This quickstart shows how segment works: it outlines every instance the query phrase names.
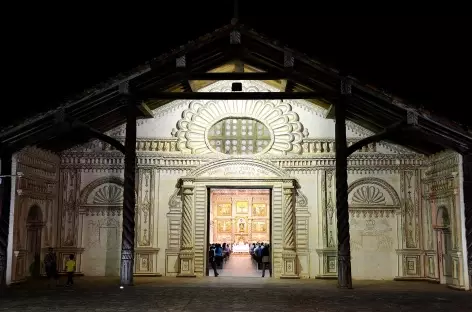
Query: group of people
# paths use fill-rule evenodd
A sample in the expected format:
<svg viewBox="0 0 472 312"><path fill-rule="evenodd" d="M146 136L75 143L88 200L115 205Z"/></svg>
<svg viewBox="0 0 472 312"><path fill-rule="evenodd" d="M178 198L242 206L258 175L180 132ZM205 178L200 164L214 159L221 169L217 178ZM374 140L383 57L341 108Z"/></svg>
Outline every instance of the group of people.
<svg viewBox="0 0 472 312"><path fill-rule="evenodd" d="M257 242L250 245L250 249L249 251L253 259L256 263L261 264L262 273L262 277L265 277L265 272L268 268L270 276L272 276L272 273L270 257L271 253L270 252L270 244Z"/></svg>
<svg viewBox="0 0 472 312"><path fill-rule="evenodd" d="M47 278L48 278L49 283L52 278L56 281L56 286L60 285L59 284L58 266L56 254L53 249L54 248L49 248L44 260L44 264ZM66 286L70 286L74 284L73 277L76 267L76 262L73 254L71 254L65 264L65 268L67 275L67 279Z"/></svg>
<svg viewBox="0 0 472 312"><path fill-rule="evenodd" d="M225 243L221 244L223 245L216 243L218 244L211 244L209 248L209 257L208 255L209 262L214 272L214 276L216 277L219 275L217 271L217 266L219 266L224 262L228 260L231 253L231 249L229 244Z"/></svg>
<svg viewBox="0 0 472 312"><path fill-rule="evenodd" d="M210 244L209 249L209 253L208 258L215 277L219 276L217 269L220 265L228 260L230 256L231 252L231 245L225 243L221 244L215 243L217 244ZM262 273L262 277L265 277L266 270L268 270L271 277L272 273L270 261L270 244L258 243L251 244L249 252L252 258L256 263L261 265Z"/></svg>

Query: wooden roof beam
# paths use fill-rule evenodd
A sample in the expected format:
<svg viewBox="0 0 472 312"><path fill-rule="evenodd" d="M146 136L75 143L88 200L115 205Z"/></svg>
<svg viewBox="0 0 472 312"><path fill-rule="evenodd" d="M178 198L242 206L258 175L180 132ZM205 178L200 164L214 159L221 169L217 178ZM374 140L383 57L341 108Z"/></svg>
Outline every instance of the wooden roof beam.
<svg viewBox="0 0 472 312"><path fill-rule="evenodd" d="M136 107L138 111L137 117L152 118L154 118L154 114L153 114L151 109L142 101L137 100L135 96L131 92L129 86L129 81L128 81L119 85L119 93L123 96L130 98L132 100L137 102Z"/></svg>
<svg viewBox="0 0 472 312"><path fill-rule="evenodd" d="M177 71L181 72L185 72L187 68L186 57L185 55L184 55L177 58L176 59L176 67ZM183 87L184 92L193 92L195 91L192 87L191 83L190 83L189 79L185 79L185 77L182 77L181 83Z"/></svg>
<svg viewBox="0 0 472 312"><path fill-rule="evenodd" d="M238 60L235 61L235 66L234 73L244 73L244 63L243 61L238 59Z"/></svg>
<svg viewBox="0 0 472 312"><path fill-rule="evenodd" d="M293 56L290 52L286 51L284 53L284 67L285 71L289 72L293 72L294 68L294 58ZM291 80L287 78L288 79L283 79L281 82L281 91L284 92L292 92L295 85Z"/></svg>
<svg viewBox="0 0 472 312"><path fill-rule="evenodd" d="M141 92L140 99L144 101L165 100L264 100L285 100L308 99L312 99L325 98L329 96L328 94L319 92L244 92L157 92L153 90L149 90Z"/></svg>
<svg viewBox="0 0 472 312"><path fill-rule="evenodd" d="M351 77L352 85L356 87L356 88L374 96L393 106L403 109L407 111L409 110L413 111L420 117L434 124L440 128L445 128L449 131L453 132L469 140L472 140L472 135L460 127L449 120L445 118L427 112L420 109L416 109L404 103L390 95L379 91L367 86L363 85Z"/></svg>

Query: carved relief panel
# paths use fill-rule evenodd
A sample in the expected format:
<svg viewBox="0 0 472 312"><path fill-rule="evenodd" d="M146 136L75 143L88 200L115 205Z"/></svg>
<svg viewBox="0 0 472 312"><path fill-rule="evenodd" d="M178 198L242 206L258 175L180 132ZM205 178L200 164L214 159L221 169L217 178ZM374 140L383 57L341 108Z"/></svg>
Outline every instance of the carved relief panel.
<svg viewBox="0 0 472 312"><path fill-rule="evenodd" d="M154 212L153 202L154 194L154 178L153 173L151 169L140 169L139 172L138 205L138 218L137 230L138 236L137 240L138 242L138 246L147 247L151 246L154 239L158 240L154 236L154 218L153 220Z"/></svg>
<svg viewBox="0 0 472 312"><path fill-rule="evenodd" d="M336 234L336 218L335 209L336 211L335 202L334 175L334 170L328 170L322 171L321 182L321 196L322 212L323 246L326 247L331 248L335 247L336 241L335 242Z"/></svg>
<svg viewBox="0 0 472 312"><path fill-rule="evenodd" d="M61 170L60 178L61 194L61 202L60 206L62 215L61 222L61 246L68 247L76 246L77 242L77 235L78 211L79 213L78 204L78 198L80 190L80 182L81 176L78 170L71 169L69 170Z"/></svg>
<svg viewBox="0 0 472 312"><path fill-rule="evenodd" d="M398 221L400 213L401 201L399 196L393 187L383 179L370 177L361 178L351 183L348 189L348 195L352 259L352 273L354 277L360 277L376 279L386 278L390 278L396 274L396 263L394 262L396 257L396 251L399 247L397 237ZM369 259L369 266L366 266L365 260L367 256Z"/></svg>
<svg viewBox="0 0 472 312"><path fill-rule="evenodd" d="M419 176L419 170L409 170L407 171L401 171L400 176L400 191L402 199L402 210L401 208L403 231L403 236L405 248L420 248L419 239L420 233L419 220L420 208L419 210L420 199Z"/></svg>
<svg viewBox="0 0 472 312"><path fill-rule="evenodd" d="M182 209L182 201L181 190L180 188L176 188L173 193L170 197L168 202L169 210L167 214L168 226L168 237L167 239L168 245L167 249L170 251L177 252L180 250L181 229Z"/></svg>

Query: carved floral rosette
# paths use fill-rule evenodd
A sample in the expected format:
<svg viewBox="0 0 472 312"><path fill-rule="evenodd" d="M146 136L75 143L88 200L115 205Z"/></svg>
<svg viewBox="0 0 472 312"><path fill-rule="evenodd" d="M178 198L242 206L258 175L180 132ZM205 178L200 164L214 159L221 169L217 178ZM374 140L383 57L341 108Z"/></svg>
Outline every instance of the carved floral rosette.
<svg viewBox="0 0 472 312"><path fill-rule="evenodd" d="M292 110L292 106L288 102L284 102L271 100L227 100L225 101L194 101L190 102L189 107L182 114L182 119L178 121L175 135L178 140L177 145L177 149L185 153L198 154L204 154L211 153L212 149L208 141L208 132L211 127L218 122L226 118L246 118L256 120L264 125L270 131L271 142L263 151L278 154L301 154L303 150L303 139L308 134L299 120L298 114ZM230 85L221 85L223 86L213 88L210 92L230 92ZM244 92L261 92L260 88L256 86L244 87Z"/></svg>

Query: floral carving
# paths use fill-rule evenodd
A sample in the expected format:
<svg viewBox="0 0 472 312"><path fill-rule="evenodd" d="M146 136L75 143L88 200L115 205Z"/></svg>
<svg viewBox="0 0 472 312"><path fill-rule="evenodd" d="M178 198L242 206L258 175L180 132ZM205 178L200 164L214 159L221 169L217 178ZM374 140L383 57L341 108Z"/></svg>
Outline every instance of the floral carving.
<svg viewBox="0 0 472 312"><path fill-rule="evenodd" d="M304 136L304 126L300 123L298 114L292 110L292 106L286 102L270 100L238 100L216 101L210 100L208 101L194 101L190 102L189 107L182 114L182 119L178 121L175 135L178 139L177 145L177 149L185 153L198 154L205 154L213 152L207 138L209 129L216 123L228 117L251 118L257 120L269 129L271 136L271 143L262 151L278 154L301 154L303 150L302 143ZM225 84L220 87L213 88L209 92L230 92L231 88L230 84ZM246 92L258 92L265 91L255 86L249 86L244 88Z"/></svg>

